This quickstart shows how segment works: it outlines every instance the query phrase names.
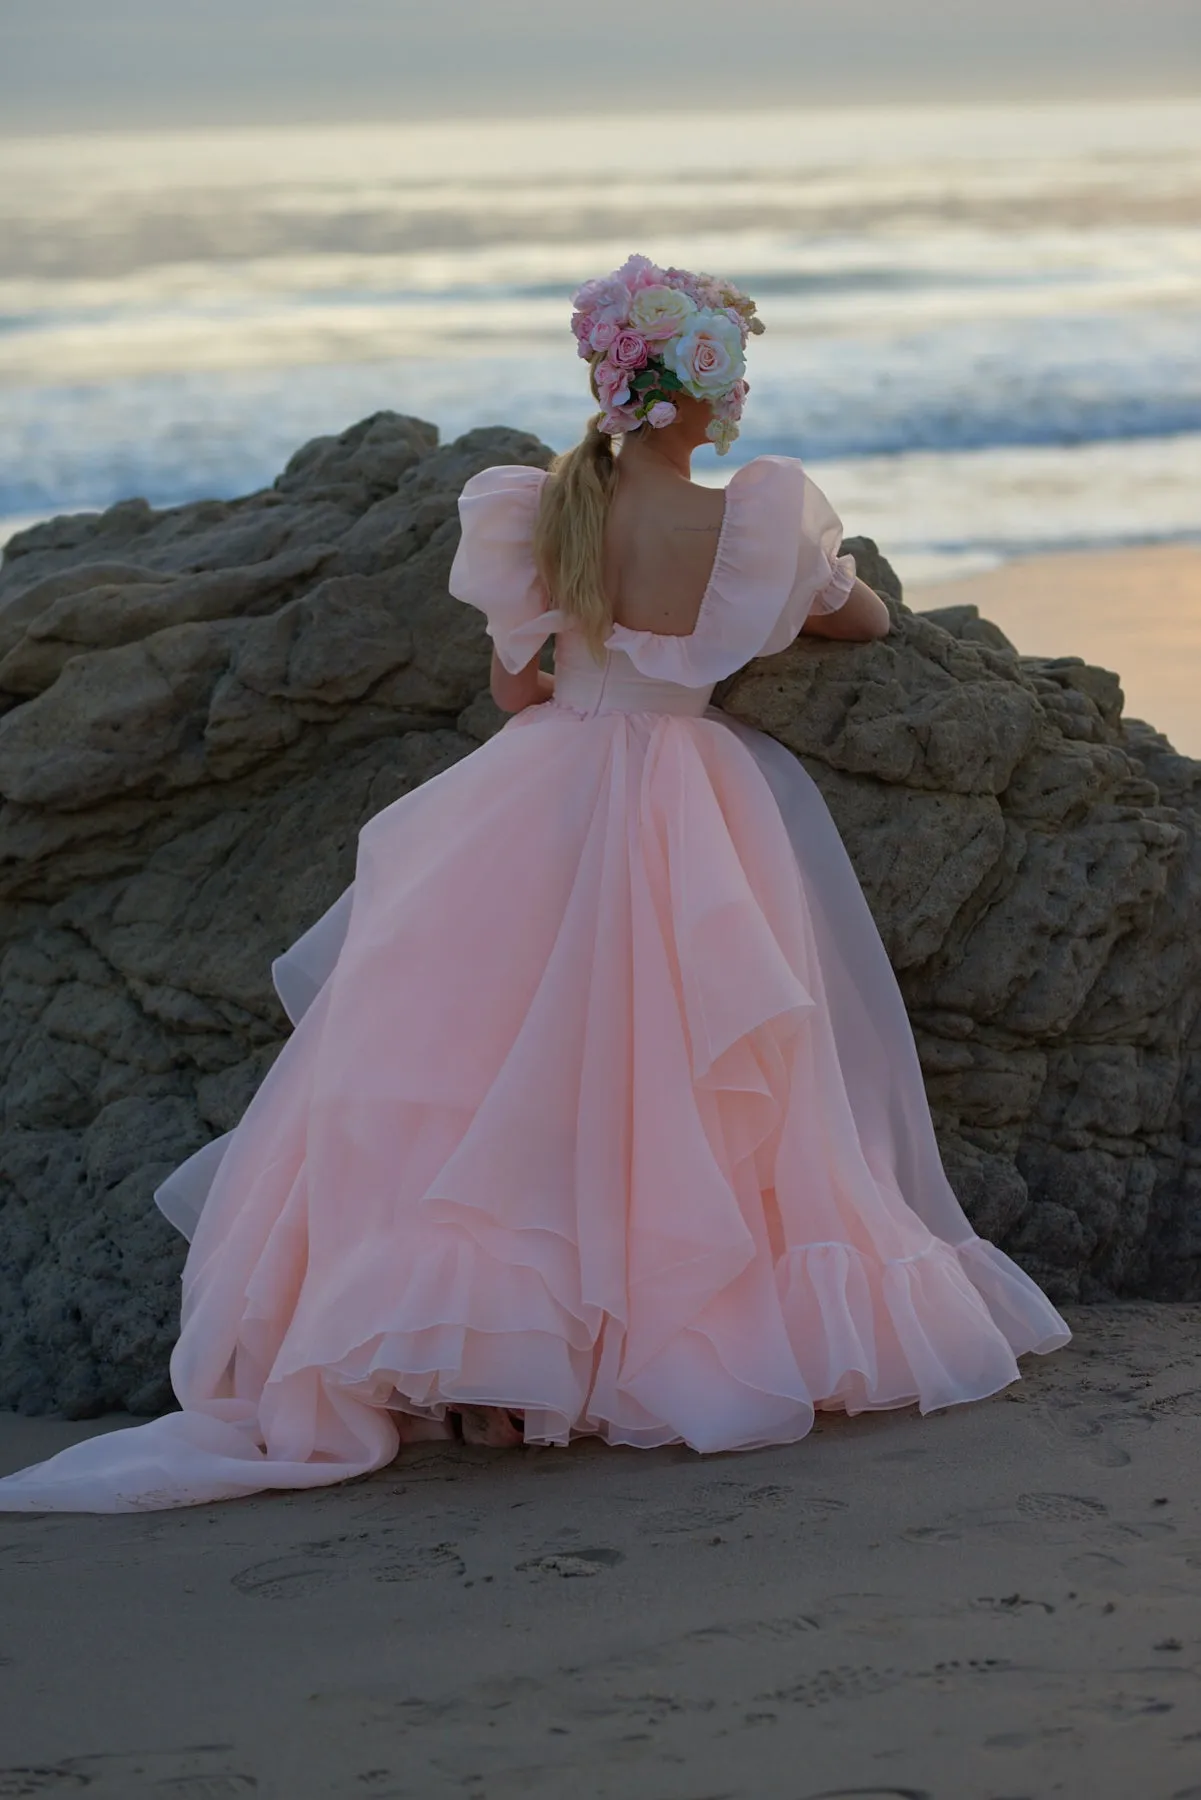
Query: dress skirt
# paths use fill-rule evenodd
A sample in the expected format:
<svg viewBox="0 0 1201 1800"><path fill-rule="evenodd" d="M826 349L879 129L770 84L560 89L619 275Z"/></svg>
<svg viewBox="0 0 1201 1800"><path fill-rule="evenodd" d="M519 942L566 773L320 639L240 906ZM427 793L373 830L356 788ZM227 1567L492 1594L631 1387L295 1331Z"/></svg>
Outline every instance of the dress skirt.
<svg viewBox="0 0 1201 1800"><path fill-rule="evenodd" d="M1017 1378L1016 1356L1064 1344L1069 1330L1034 1281L971 1228L942 1170L909 1021L888 958L840 836L816 784L787 749L713 706L695 718L647 711L580 712L553 700L516 714L486 744L373 817L361 831L354 884L272 967L293 1031L236 1129L181 1164L155 1194L163 1211L192 1241L183 1279L182 1330L170 1364L181 1411L86 1442L0 1483L0 1508L125 1511L332 1483L384 1466L398 1451L400 1416L439 1419L455 1404L500 1405L522 1413L527 1443L558 1446L583 1433L632 1447L683 1443L702 1453L755 1448L804 1438L818 1409L938 1408L987 1396Z"/></svg>

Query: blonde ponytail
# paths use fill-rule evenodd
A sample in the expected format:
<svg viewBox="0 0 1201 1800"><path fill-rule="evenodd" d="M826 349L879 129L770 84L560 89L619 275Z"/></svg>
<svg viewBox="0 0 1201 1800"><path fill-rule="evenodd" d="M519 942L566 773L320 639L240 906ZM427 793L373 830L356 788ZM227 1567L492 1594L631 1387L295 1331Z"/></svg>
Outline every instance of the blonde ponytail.
<svg viewBox="0 0 1201 1800"><path fill-rule="evenodd" d="M611 630L612 611L603 586L604 529L618 474L611 437L599 429L605 414L600 411L590 419L582 442L553 461L543 492L532 544L538 571L555 605L577 622L583 638L597 663L604 660L604 641Z"/></svg>

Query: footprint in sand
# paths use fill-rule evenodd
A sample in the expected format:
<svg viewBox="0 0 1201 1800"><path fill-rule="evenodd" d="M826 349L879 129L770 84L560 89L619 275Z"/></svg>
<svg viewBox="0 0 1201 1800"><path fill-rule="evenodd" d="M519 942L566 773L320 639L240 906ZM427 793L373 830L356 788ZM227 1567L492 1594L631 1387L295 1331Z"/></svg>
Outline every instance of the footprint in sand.
<svg viewBox="0 0 1201 1800"><path fill-rule="evenodd" d="M715 1503L723 1501L730 1505L737 1503L740 1508L778 1511L798 1520L815 1521L847 1511L849 1503L841 1499L803 1494L782 1484L768 1484L744 1489L740 1483L726 1481L713 1484L700 1491Z"/></svg>
<svg viewBox="0 0 1201 1800"><path fill-rule="evenodd" d="M1074 1728L1070 1726L1049 1726L1027 1730L1019 1730L992 1735L983 1740L985 1748L1015 1750L1041 1747L1054 1738L1075 1736Z"/></svg>
<svg viewBox="0 0 1201 1800"><path fill-rule="evenodd" d="M675 1642L681 1645L704 1646L715 1644L757 1642L789 1642L797 1637L817 1631L821 1628L818 1620L810 1615L791 1615L774 1619L753 1620L738 1624L702 1627L685 1634Z"/></svg>
<svg viewBox="0 0 1201 1800"><path fill-rule="evenodd" d="M1018 1512L1026 1519L1050 1522L1072 1522L1106 1517L1109 1509L1097 1498L1050 1492L1033 1492L1020 1494L1016 1503Z"/></svg>
<svg viewBox="0 0 1201 1800"><path fill-rule="evenodd" d="M1120 1558L1100 1551L1082 1553L1068 1557L1061 1565L1062 1573L1075 1579L1095 1579L1104 1580L1118 1570L1124 1569L1126 1565Z"/></svg>
<svg viewBox="0 0 1201 1800"><path fill-rule="evenodd" d="M756 1703L798 1704L810 1708L847 1700L858 1701L906 1684L932 1682L941 1689L964 1678L1002 1675L1011 1671L1014 1666L1002 1658L971 1658L937 1663L924 1669L904 1670L893 1667L881 1669L868 1665L842 1665L816 1671L813 1675L787 1687L753 1695Z"/></svg>
<svg viewBox="0 0 1201 1800"><path fill-rule="evenodd" d="M610 1546L574 1548L570 1551L550 1552L516 1564L518 1571L558 1576L564 1578L593 1577L624 1560L624 1553Z"/></svg>
<svg viewBox="0 0 1201 1800"><path fill-rule="evenodd" d="M0 1800L19 1800L24 1797L67 1795L101 1781L106 1792L152 1796L160 1800L243 1800L260 1792L258 1779L250 1773L217 1768L197 1769L196 1762L209 1756L215 1759L219 1748L187 1747L176 1750L152 1750L120 1754L87 1755L69 1759L68 1766L0 1769Z"/></svg>
<svg viewBox="0 0 1201 1800"><path fill-rule="evenodd" d="M742 1517L743 1509L733 1502L722 1506L696 1506L664 1509L643 1522L642 1531L653 1536L684 1535L695 1532L710 1531L735 1523Z"/></svg>
<svg viewBox="0 0 1201 1800"><path fill-rule="evenodd" d="M1145 1407L1136 1410L1089 1412L1081 1408L1073 1413L1063 1412L1050 1415L1050 1422L1057 1433L1080 1444L1086 1457L1096 1466L1112 1469L1129 1466L1132 1460L1131 1453L1117 1441L1118 1436L1149 1430L1155 1422L1155 1415Z"/></svg>
<svg viewBox="0 0 1201 1800"><path fill-rule="evenodd" d="M862 1699L877 1695L903 1683L911 1678L906 1671L891 1669L878 1669L869 1665L841 1665L815 1671L812 1675L786 1687L759 1693L754 1696L756 1703L794 1704L813 1708L839 1701Z"/></svg>
<svg viewBox="0 0 1201 1800"><path fill-rule="evenodd" d="M1156 1418L1186 1418L1201 1417L1201 1390L1190 1390L1149 1402L1150 1408ZM1197 1788L1196 1792L1201 1795L1201 1788Z"/></svg>
<svg viewBox="0 0 1201 1800"><path fill-rule="evenodd" d="M154 1784L152 1793L166 1800L239 1800L258 1791L258 1783L255 1777L246 1774L213 1773L164 1778Z"/></svg>
<svg viewBox="0 0 1201 1800"><path fill-rule="evenodd" d="M231 1578L233 1586L241 1593L269 1600L307 1598L345 1580L349 1571L336 1563L319 1564L301 1554L271 1559L240 1571Z"/></svg>
<svg viewBox="0 0 1201 1800"><path fill-rule="evenodd" d="M917 1526L905 1528L901 1534L906 1540L921 1547L953 1544L961 1541L963 1533L948 1524Z"/></svg>
<svg viewBox="0 0 1201 1800"><path fill-rule="evenodd" d="M66 1769L46 1766L0 1768L0 1800L31 1800L35 1797L65 1794L85 1788L91 1782L89 1777Z"/></svg>
<svg viewBox="0 0 1201 1800"><path fill-rule="evenodd" d="M466 1572L465 1562L453 1543L440 1543L428 1549L403 1554L385 1562L373 1570L373 1580L384 1583L400 1583L441 1575L449 1575L460 1579Z"/></svg>
<svg viewBox="0 0 1201 1800"><path fill-rule="evenodd" d="M801 1800L933 1800L928 1790L872 1787L831 1790L827 1789L803 1796Z"/></svg>
<svg viewBox="0 0 1201 1800"><path fill-rule="evenodd" d="M1087 1535L1088 1542L1120 1548L1141 1542L1147 1542L1176 1534L1176 1527L1168 1521L1146 1521L1138 1524L1110 1522L1089 1531Z"/></svg>
<svg viewBox="0 0 1201 1800"><path fill-rule="evenodd" d="M846 1510L848 1502L823 1497L798 1495L787 1487L772 1484L745 1490L735 1483L719 1483L702 1490L702 1502L689 1506L664 1508L650 1516L643 1528L646 1532L659 1535L673 1535L710 1530L736 1523L749 1512L761 1510L776 1512L796 1522L815 1523Z"/></svg>
<svg viewBox="0 0 1201 1800"><path fill-rule="evenodd" d="M981 1596L971 1603L973 1610L993 1613L999 1616L1018 1616L1027 1609L1040 1610L1047 1615L1055 1614L1056 1608L1054 1604L1040 1599L1025 1597L1019 1591L1009 1595L997 1597L989 1596Z"/></svg>

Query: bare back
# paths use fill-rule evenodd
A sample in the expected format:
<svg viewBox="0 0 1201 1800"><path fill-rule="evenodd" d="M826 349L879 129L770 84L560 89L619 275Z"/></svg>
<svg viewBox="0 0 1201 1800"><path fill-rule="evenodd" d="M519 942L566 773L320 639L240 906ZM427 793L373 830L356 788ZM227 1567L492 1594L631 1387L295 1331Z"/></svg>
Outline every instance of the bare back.
<svg viewBox="0 0 1201 1800"><path fill-rule="evenodd" d="M667 471L640 471L624 471L610 504L605 533L603 576L615 623L632 630L686 636L693 632L713 568L726 501L722 490L701 487Z"/></svg>

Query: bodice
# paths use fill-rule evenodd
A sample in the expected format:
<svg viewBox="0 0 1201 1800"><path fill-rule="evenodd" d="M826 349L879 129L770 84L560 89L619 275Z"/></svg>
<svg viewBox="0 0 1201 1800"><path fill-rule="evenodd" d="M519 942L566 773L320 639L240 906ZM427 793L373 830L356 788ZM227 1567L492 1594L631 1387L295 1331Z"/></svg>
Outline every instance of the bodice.
<svg viewBox="0 0 1201 1800"><path fill-rule="evenodd" d="M606 649L603 662L596 663L577 629L566 629L556 635L554 648L555 702L589 715L606 712L652 711L698 717L705 714L715 683L704 686L690 686L642 673L624 650Z"/></svg>
<svg viewBox="0 0 1201 1800"><path fill-rule="evenodd" d="M791 644L811 611L829 612L846 602L855 580L853 556L838 553L843 528L837 515L796 459L763 455L735 472L725 490L724 512L711 575L691 634L661 634L614 624L606 640L604 664L593 661L572 617L551 603L532 550L547 472L523 465L490 466L468 480L458 500L462 532L448 580L451 594L484 612L495 651L510 674L526 668L549 637L559 638L556 659L556 699L583 712L652 710L698 716L706 710L714 685L758 657L775 654Z"/></svg>

